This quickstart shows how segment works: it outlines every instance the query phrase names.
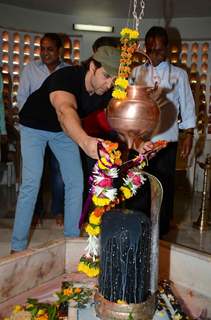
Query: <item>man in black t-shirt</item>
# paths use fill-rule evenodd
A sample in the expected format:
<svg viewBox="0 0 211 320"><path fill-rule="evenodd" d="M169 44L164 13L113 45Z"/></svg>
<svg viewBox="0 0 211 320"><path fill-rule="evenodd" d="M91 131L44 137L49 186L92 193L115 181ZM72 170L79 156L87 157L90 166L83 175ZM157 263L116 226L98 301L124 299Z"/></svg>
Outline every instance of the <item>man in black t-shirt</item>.
<svg viewBox="0 0 211 320"><path fill-rule="evenodd" d="M20 113L21 135L22 167L22 184L20 188L17 204L12 238L11 253L24 250L27 246L28 242L28 236L33 212L42 174L44 153L47 142L59 162L61 171L65 186L64 235L67 237L78 236L79 232L78 223L82 205L83 181L83 176L78 145L90 158L98 159L97 146L98 139L90 136L83 130L80 119L95 111L100 108L106 108L111 97L111 90L115 78L118 72L120 56L120 51L113 47L105 46L99 48L90 59L85 62L82 66L73 66L64 68L57 71L50 75L44 82L41 87L29 96ZM143 151L149 151L153 145L146 145Z"/></svg>
<svg viewBox="0 0 211 320"><path fill-rule="evenodd" d="M64 68L57 71L50 75L44 82L41 87L29 96L20 113L22 158L23 163L22 170L22 184L20 188L17 204L12 239L11 252L23 251L27 246L29 231L43 168L43 159L45 148L47 143L55 155L59 162L65 186L65 203L64 226L64 235L70 237L79 235L78 223L82 205L83 179L79 150L78 146L80 146L86 154L93 158L97 159L97 138L87 135L81 126L80 119L99 108L105 108L111 97L111 88L118 71L120 55L120 51L112 47L105 46L100 48L94 55L81 66L73 66Z"/></svg>

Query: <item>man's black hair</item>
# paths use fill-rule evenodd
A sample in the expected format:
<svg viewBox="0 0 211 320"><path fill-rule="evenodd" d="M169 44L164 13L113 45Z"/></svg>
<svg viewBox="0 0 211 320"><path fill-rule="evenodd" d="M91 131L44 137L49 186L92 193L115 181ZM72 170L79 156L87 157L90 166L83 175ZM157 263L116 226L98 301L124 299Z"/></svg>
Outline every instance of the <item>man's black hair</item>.
<svg viewBox="0 0 211 320"><path fill-rule="evenodd" d="M157 26L152 26L154 27L150 28L146 34L145 39L145 43L147 43L148 39L152 38L155 39L157 37L163 38L165 45L166 47L168 44L168 36L167 32L163 27Z"/></svg>
<svg viewBox="0 0 211 320"><path fill-rule="evenodd" d="M120 47L120 38L115 37L103 36L98 38L97 38L93 44L92 47L93 52L96 52L99 47L104 46Z"/></svg>
<svg viewBox="0 0 211 320"><path fill-rule="evenodd" d="M102 64L91 57L86 60L81 62L81 66L82 64L87 72L89 69L90 63L93 62L96 68L100 68L102 65Z"/></svg>
<svg viewBox="0 0 211 320"><path fill-rule="evenodd" d="M58 49L60 49L62 46L62 42L60 36L56 33L45 33L41 40L41 43L43 39L47 38L53 41Z"/></svg>

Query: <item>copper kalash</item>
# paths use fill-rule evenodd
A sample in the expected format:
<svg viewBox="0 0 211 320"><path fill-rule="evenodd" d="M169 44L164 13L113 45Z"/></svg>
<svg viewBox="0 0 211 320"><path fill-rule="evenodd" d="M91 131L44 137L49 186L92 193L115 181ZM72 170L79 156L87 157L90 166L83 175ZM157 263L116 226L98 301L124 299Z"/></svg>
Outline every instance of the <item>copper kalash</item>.
<svg viewBox="0 0 211 320"><path fill-rule="evenodd" d="M133 148L135 146L137 147L141 142L150 140L156 129L159 123L159 118L160 112L158 107L156 103L152 98L152 96L157 89L156 85L154 88L137 85L131 85L127 87L127 98L122 100L112 99L107 109L107 118L110 125L119 135L122 140L126 143L129 149Z"/></svg>
<svg viewBox="0 0 211 320"><path fill-rule="evenodd" d="M107 118L110 125L119 135L122 140L126 143L129 149L136 148L142 143L150 139L156 131L159 121L160 110L157 104L152 97L157 88L151 88L138 85L130 85L127 89L127 98L122 100L112 99L107 109ZM133 320L138 320L140 319L145 320L152 319L155 312L156 306L155 297L158 284L158 239L159 213L162 200L162 187L158 179L153 176L143 172L149 179L151 191L151 213L150 218L151 222L150 259L150 274L149 291L150 293L146 300L139 303L124 303L118 304L105 298L101 292L97 292L95 296L96 310L97 316L104 320L119 319L123 320L130 319L131 315Z"/></svg>

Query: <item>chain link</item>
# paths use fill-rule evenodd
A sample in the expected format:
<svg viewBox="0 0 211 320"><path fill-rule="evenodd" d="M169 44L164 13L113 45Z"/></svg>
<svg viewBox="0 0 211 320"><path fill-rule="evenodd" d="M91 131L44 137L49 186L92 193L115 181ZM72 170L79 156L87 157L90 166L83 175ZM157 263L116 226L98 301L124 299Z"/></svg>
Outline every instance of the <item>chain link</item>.
<svg viewBox="0 0 211 320"><path fill-rule="evenodd" d="M137 9L137 0L134 0L133 10L133 14L132 12L135 22L135 28L137 31L140 23L140 22L142 19L144 15L145 3L145 1L143 0L140 1L140 12L138 16Z"/></svg>

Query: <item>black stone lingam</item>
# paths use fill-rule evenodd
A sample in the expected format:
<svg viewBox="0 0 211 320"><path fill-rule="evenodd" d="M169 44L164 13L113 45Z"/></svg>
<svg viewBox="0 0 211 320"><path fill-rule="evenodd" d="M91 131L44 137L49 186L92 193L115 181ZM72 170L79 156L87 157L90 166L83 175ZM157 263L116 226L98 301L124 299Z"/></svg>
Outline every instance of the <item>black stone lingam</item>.
<svg viewBox="0 0 211 320"><path fill-rule="evenodd" d="M99 291L103 296L105 298L112 302L117 302L118 300L122 300L128 303L137 303L144 302L148 297L150 293L150 245L151 223L149 218L144 213L130 210L117 209L106 213L103 217L102 223L100 267L101 273L99 279Z"/></svg>
<svg viewBox="0 0 211 320"><path fill-rule="evenodd" d="M143 174L149 179L150 185L150 196L151 200L150 213L147 215L138 210L116 209L105 213L102 219L100 261L99 289L95 295L95 307L97 316L102 320L128 320L131 316L135 320L152 320L156 308L155 295L157 288L158 266L158 224L159 214L162 198L162 188L158 180L153 176L147 173Z"/></svg>

